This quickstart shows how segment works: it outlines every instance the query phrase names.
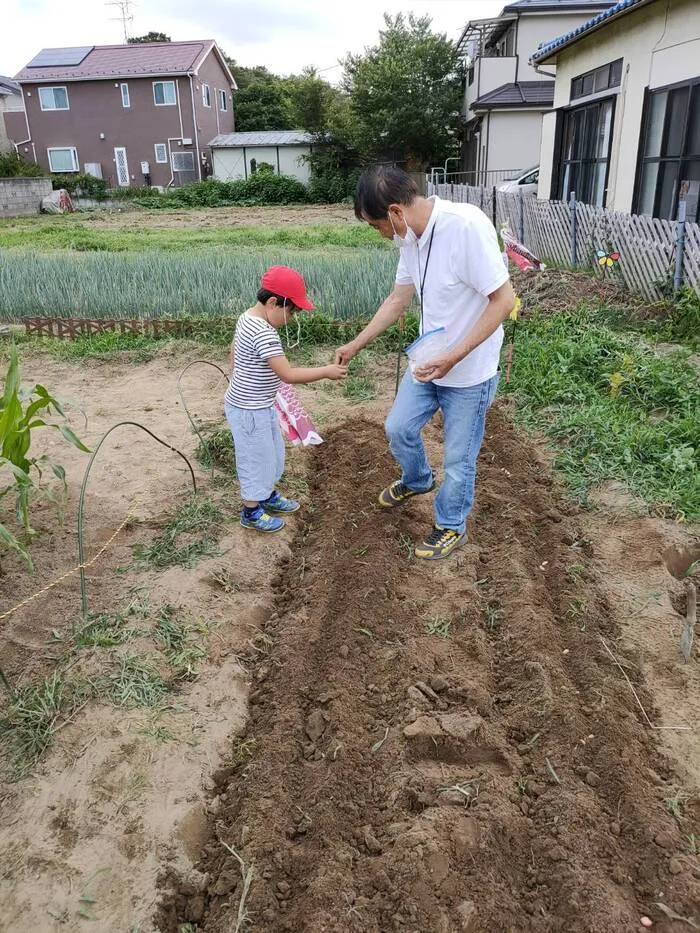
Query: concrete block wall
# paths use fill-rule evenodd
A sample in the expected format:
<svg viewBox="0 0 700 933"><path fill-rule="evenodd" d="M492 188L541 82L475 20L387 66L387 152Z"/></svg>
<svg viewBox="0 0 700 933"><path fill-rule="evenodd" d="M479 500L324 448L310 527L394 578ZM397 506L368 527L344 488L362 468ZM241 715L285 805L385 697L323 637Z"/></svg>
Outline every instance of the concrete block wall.
<svg viewBox="0 0 700 933"><path fill-rule="evenodd" d="M52 190L52 184L50 178L30 177L14 177L10 178L0 178L0 217L4 217L39 214L42 199L50 194Z"/></svg>

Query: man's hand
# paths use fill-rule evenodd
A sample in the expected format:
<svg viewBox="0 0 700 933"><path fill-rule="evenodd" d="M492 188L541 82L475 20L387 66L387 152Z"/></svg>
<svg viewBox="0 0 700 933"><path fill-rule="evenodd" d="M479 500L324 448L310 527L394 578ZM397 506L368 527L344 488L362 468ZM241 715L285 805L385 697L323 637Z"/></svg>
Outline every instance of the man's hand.
<svg viewBox="0 0 700 933"><path fill-rule="evenodd" d="M413 374L418 381L423 382L431 382L437 379L441 379L453 368L457 361L450 354L444 354L434 358L415 370Z"/></svg>
<svg viewBox="0 0 700 933"><path fill-rule="evenodd" d="M359 351L355 348L353 342L351 342L337 349L335 353L335 364L338 365L347 366L352 359L356 356Z"/></svg>

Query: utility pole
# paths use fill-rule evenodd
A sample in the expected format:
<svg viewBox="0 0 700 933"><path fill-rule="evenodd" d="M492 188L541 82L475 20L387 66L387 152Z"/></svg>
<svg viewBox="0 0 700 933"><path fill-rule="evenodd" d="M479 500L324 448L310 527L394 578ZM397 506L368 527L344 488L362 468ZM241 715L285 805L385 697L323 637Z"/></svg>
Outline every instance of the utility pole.
<svg viewBox="0 0 700 933"><path fill-rule="evenodd" d="M129 24L133 22L132 4L134 0L110 0L105 5L118 8L120 16L111 18L122 23L124 38L124 42L127 43L129 38Z"/></svg>

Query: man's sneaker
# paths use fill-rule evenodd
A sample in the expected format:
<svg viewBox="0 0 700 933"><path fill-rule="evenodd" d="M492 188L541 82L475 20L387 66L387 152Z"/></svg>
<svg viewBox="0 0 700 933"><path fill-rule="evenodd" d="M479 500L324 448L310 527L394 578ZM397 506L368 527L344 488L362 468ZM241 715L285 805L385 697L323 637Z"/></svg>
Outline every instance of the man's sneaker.
<svg viewBox="0 0 700 933"><path fill-rule="evenodd" d="M444 529L434 525L432 533L423 543L417 546L414 551L416 557L428 560L438 560L449 556L452 551L466 543L467 539L466 533L460 533L452 529Z"/></svg>
<svg viewBox="0 0 700 933"><path fill-rule="evenodd" d="M243 509L240 518L240 524L245 528L265 533L272 533L281 530L284 526L284 522L281 518L270 516L261 508L249 514Z"/></svg>
<svg viewBox="0 0 700 933"><path fill-rule="evenodd" d="M260 502L261 507L266 511L270 512L289 513L295 512L300 508L300 504L295 500L283 497L276 489L269 498Z"/></svg>
<svg viewBox="0 0 700 933"><path fill-rule="evenodd" d="M430 488L423 490L415 490L408 487L400 480L396 481L381 491L378 500L380 506L386 508L390 508L402 505L412 497L430 492L435 488L435 482L433 478Z"/></svg>

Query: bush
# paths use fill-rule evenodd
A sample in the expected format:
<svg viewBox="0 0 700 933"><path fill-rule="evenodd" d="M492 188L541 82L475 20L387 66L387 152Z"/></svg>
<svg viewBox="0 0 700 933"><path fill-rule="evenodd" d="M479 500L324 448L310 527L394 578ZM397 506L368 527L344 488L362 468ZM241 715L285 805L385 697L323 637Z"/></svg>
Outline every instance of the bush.
<svg viewBox="0 0 700 933"><path fill-rule="evenodd" d="M53 190L65 189L71 195L79 196L102 200L107 199L107 182L92 175L79 173L69 174L51 174Z"/></svg>
<svg viewBox="0 0 700 933"><path fill-rule="evenodd" d="M339 203L354 198L357 183L360 173L359 168L356 172L344 173L340 171L319 172L313 174L308 191L309 200L315 203Z"/></svg>
<svg viewBox="0 0 700 933"><path fill-rule="evenodd" d="M40 177L46 174L39 165L27 162L15 152L7 153L0 152L0 177Z"/></svg>
<svg viewBox="0 0 700 933"><path fill-rule="evenodd" d="M294 203L304 203L308 201L308 193L306 187L296 179L289 176L257 171L246 180L241 179L228 182L212 179L194 183L178 188L169 189L163 196L153 189L140 189L137 195L128 195L138 204L145 207L169 208L184 207L198 208L243 205L280 205Z"/></svg>

